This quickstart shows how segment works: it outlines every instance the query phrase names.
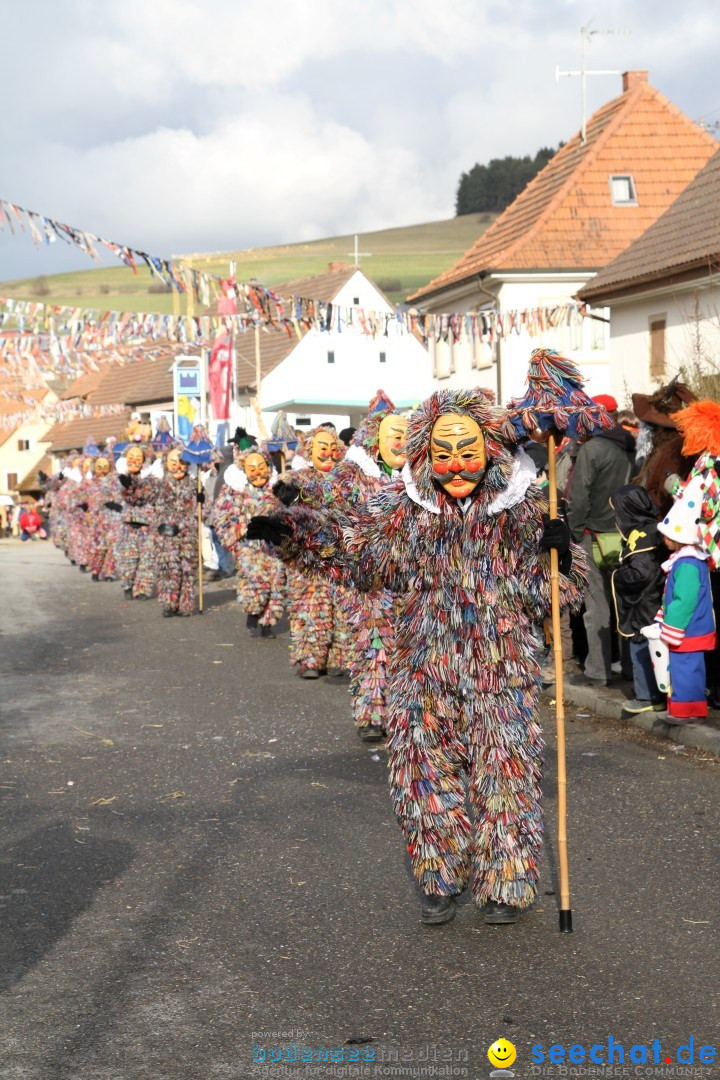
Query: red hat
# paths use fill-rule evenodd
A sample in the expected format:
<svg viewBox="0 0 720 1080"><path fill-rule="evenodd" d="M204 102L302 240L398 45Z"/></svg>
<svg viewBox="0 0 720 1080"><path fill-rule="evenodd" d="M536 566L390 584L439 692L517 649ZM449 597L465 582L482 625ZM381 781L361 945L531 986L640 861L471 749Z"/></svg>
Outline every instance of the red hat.
<svg viewBox="0 0 720 1080"><path fill-rule="evenodd" d="M619 407L617 401L612 395L606 394L600 394L593 397L592 400L596 403L602 406L609 412L617 412Z"/></svg>

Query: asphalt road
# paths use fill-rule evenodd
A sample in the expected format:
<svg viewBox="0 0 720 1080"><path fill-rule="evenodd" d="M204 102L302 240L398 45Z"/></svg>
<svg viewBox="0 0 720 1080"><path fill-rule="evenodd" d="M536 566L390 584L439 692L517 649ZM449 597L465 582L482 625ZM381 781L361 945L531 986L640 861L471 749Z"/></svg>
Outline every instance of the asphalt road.
<svg viewBox="0 0 720 1080"><path fill-rule="evenodd" d="M718 764L682 749L570 711L568 729L570 863L575 933L558 934L554 848L555 774L551 716L545 716L548 744L545 802L548 830L541 894L536 909L513 927L486 928L470 902L447 927L421 927L417 897L386 789L386 753L361 745L352 728L345 684L299 681L288 666L286 632L274 641L247 639L232 590L214 585L202 618L163 620L157 603L125 602L118 585L91 583L48 544L0 543L2 861L0 865L0 1078L136 1078L383 1075L442 1075L489 1076L488 1045L502 1035L516 1045L515 1077L532 1075L531 1046L621 1043L625 1048L659 1039L665 1059L690 1040L720 1048L718 1021ZM368 1073L342 1073L350 1065L271 1064L270 1048L295 1045L375 1057ZM253 1065L253 1046L265 1047L266 1066Z"/></svg>

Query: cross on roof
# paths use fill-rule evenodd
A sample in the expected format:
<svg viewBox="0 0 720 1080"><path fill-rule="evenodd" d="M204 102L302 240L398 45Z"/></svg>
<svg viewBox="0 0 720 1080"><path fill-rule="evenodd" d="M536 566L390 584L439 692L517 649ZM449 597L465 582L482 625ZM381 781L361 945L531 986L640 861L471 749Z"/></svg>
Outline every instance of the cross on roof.
<svg viewBox="0 0 720 1080"><path fill-rule="evenodd" d="M354 260L354 265L358 268L360 257L372 257L371 253L361 252L359 250L359 238L358 234L355 234L354 239L354 252L346 253L353 256Z"/></svg>

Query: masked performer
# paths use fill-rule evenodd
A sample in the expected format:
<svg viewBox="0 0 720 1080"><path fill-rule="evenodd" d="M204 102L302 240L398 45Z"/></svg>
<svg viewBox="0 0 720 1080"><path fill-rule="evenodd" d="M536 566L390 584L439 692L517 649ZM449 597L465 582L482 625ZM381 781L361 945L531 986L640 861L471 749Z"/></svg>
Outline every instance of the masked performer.
<svg viewBox="0 0 720 1080"><path fill-rule="evenodd" d="M82 539L85 512L82 507L85 500L87 483L85 462L82 456L77 455L72 458L71 467L66 473L67 479L63 494L63 506L66 529L66 553L72 564L77 566L82 570L85 565L81 562L82 556Z"/></svg>
<svg viewBox="0 0 720 1080"><path fill-rule="evenodd" d="M242 451L235 456L235 462L225 470L222 487L213 505L211 521L223 547L233 556L236 564L238 601L247 615L247 626L251 633L266 638L274 638L273 628L283 615L285 591L285 568L273 547L261 541L246 540L245 535L249 519L258 514L274 514L282 510L282 505L270 488L272 464L268 455L254 448Z"/></svg>
<svg viewBox="0 0 720 1080"><path fill-rule="evenodd" d="M142 478L141 474L145 461L145 451L139 446L130 446L126 455L127 472L119 476L125 504L117 547L117 570L126 598L150 599L155 580L154 560L155 554L152 531L154 520L154 494L153 485L159 482L151 477Z"/></svg>
<svg viewBox="0 0 720 1080"><path fill-rule="evenodd" d="M531 629L550 609L550 563L544 548L554 545L559 552L562 603L580 604L585 555L571 544L567 527L558 521L542 525L548 507L534 482L535 467L521 451L513 458L510 426L482 391L443 391L434 393L410 419L403 482L386 487L370 501L347 536L329 514L314 542L322 558L350 562L358 582L365 587L385 586L397 593L399 609L388 686L390 775L393 807L406 838L412 867L422 889L421 920L428 924L448 922L455 914L457 896L468 884L472 863L472 891L489 924L511 923L535 900L542 835L540 788L543 743L537 715L540 682ZM292 529L284 518L259 525L258 531L292 545Z"/></svg>
<svg viewBox="0 0 720 1080"><path fill-rule="evenodd" d="M354 435L344 460L333 468L324 482L311 490L305 485L303 506L329 511L345 529L355 520L358 508L398 477L406 459L404 447L408 420L396 414L394 404L379 390L370 405L368 416ZM350 585L339 590L340 602L345 612L353 643L346 660L350 670L354 720L360 737L368 741L383 739L387 729L387 660L394 647L395 599L391 591L380 585L366 592L360 591Z"/></svg>
<svg viewBox="0 0 720 1080"><path fill-rule="evenodd" d="M187 462L182 459L182 450L174 449L166 456L166 474L163 480L155 482L152 488L157 526L157 580L158 598L163 605L163 615L167 617L176 615L187 616L194 614L198 571L198 537L197 514L198 502L204 501L204 494L197 491L197 484L187 473Z"/></svg>
<svg viewBox="0 0 720 1080"><path fill-rule="evenodd" d="M94 479L90 489L89 498L90 554L88 566L94 580L116 580L116 549L119 538L121 521L120 515L123 509L122 488L110 458L102 455L95 459L94 470Z"/></svg>
<svg viewBox="0 0 720 1080"><path fill-rule="evenodd" d="M346 621L340 599L341 584L326 580L323 574L311 569L303 572L298 565L291 564L288 569L288 604L291 634L290 656L292 665L297 665L301 677L315 680L324 669L330 674L342 674L347 662L348 635ZM337 440L333 427L321 425L307 433L299 452L293 460L291 470L280 478L282 483L292 487L300 502L307 499L311 506L321 497L319 483L327 478L333 466L333 453Z"/></svg>

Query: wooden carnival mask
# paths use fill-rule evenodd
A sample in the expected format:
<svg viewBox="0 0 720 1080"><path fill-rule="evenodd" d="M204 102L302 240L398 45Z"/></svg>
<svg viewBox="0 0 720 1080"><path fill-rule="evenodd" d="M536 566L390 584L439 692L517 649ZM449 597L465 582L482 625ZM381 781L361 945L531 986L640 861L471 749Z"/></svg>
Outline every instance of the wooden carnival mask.
<svg viewBox="0 0 720 1080"><path fill-rule="evenodd" d="M267 484L269 477L269 472L268 465L261 453L252 452L243 460L243 467L249 483L253 486L259 488Z"/></svg>
<svg viewBox="0 0 720 1080"><path fill-rule="evenodd" d="M145 455L143 450L139 447L132 447L127 451L126 458L127 467L129 475L138 475L143 467L145 460Z"/></svg>
<svg viewBox="0 0 720 1080"><path fill-rule="evenodd" d="M461 499L471 494L483 477L487 461L484 438L479 424L470 415L449 413L438 418L432 428L430 451L433 478L449 496Z"/></svg>
<svg viewBox="0 0 720 1080"><path fill-rule="evenodd" d="M170 474L177 479L181 479L186 476L188 467L186 461L182 458L180 450L173 450L168 453L166 460L167 469Z"/></svg>
<svg viewBox="0 0 720 1080"><path fill-rule="evenodd" d="M95 460L94 471L95 475L101 477L108 475L111 470L111 462L106 458L101 456Z"/></svg>
<svg viewBox="0 0 720 1080"><path fill-rule="evenodd" d="M395 415L388 415L381 420L378 432L378 452L383 463L391 469L396 470L400 469L405 465L407 458L405 447L408 423L407 418Z"/></svg>
<svg viewBox="0 0 720 1080"><path fill-rule="evenodd" d="M311 452L311 460L314 467L320 471L325 472L329 472L333 466L333 453L336 443L336 437L333 432L326 430L319 430L313 438Z"/></svg>

